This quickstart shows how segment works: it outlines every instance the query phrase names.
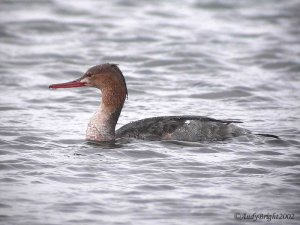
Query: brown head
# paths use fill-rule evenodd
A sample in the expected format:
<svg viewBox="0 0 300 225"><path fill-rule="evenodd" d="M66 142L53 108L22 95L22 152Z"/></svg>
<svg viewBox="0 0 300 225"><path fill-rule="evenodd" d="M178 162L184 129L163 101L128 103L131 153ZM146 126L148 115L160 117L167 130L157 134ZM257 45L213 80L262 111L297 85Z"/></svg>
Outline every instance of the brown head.
<svg viewBox="0 0 300 225"><path fill-rule="evenodd" d="M86 71L82 77L74 81L69 82L65 83L57 84L50 85L49 87L54 89L59 88L64 88L85 87L83 86L94 87L100 89L102 93L102 103L108 107L113 106L120 106L122 107L126 97L128 95L127 90L125 79L121 71L116 64L105 63L107 64L96 65L90 68Z"/></svg>

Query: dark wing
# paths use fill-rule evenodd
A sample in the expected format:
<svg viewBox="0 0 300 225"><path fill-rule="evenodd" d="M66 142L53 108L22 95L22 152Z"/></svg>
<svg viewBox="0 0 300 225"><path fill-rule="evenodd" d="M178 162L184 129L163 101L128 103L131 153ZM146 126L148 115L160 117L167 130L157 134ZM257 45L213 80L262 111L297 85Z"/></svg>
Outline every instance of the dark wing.
<svg viewBox="0 0 300 225"><path fill-rule="evenodd" d="M130 123L125 125L116 131L117 138L123 137L127 137L145 139L160 140L162 136L168 133L173 133L177 129L184 125L186 121L191 120L195 120L201 122L216 122L225 124L236 123L241 123L240 121L230 120L221 120L213 119L208 117L196 116L164 116L160 117L156 117L148 118L136 121Z"/></svg>

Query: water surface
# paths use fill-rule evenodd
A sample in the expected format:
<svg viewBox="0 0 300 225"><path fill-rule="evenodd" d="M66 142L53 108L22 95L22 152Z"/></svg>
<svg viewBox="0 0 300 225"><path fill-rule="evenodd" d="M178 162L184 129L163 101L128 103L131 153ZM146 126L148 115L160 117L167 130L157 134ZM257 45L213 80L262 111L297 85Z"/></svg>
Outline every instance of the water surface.
<svg viewBox="0 0 300 225"><path fill-rule="evenodd" d="M208 0L162 1L30 1L0 1L0 109L1 113L0 122L0 224L7 224L223 224L239 224L248 222L234 220L234 213L295 213L295 220L271 222L286 224L299 224L300 207L299 203L300 189L299 185L300 155L299 151L300 79L300 5L298 0L242 1L231 0L227 1ZM208 116L220 119L236 119L244 122L242 126L256 133L269 133L279 135L281 140L251 137L242 137L222 142L208 143L161 142L140 141L119 142L114 145L92 145L84 141L86 125L93 112L97 109L100 100L98 91L94 89L73 89L52 91L47 88L49 84L72 80L78 77L90 66L104 62L118 63L126 78L129 94L120 118L118 127L131 121L153 116L186 114ZM271 224L262 219L261 224Z"/></svg>

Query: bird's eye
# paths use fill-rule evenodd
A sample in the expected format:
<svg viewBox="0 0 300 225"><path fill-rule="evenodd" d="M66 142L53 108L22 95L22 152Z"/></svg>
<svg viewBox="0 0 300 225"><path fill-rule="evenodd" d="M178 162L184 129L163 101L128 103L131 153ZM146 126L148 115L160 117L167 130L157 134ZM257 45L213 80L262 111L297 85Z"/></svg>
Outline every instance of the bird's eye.
<svg viewBox="0 0 300 225"><path fill-rule="evenodd" d="M86 76L88 77L92 77L92 74L91 73L87 73Z"/></svg>

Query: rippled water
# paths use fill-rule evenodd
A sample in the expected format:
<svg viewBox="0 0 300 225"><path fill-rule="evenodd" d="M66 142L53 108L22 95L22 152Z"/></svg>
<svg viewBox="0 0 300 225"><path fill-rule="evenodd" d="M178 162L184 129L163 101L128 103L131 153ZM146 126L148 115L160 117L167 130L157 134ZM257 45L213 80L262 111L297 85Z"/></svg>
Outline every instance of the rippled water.
<svg viewBox="0 0 300 225"><path fill-rule="evenodd" d="M0 94L0 160L0 224L239 224L247 222L234 220L234 213L295 213L295 220L274 222L285 224L299 224L300 207L299 203L300 137L299 119L300 111L300 4L298 0L240 1L235 0L221 1L216 0L156 1L21 1L2 0L0 4ZM220 119L238 119L245 122L241 125L257 133L269 133L279 135L281 140L243 137L223 142L197 143L134 141L108 146L91 145L83 141L88 120L99 104L99 95L96 89L73 89L52 91L47 88L49 84L75 79L90 66L106 62L118 63L125 75L130 94L119 120L118 127L131 121L152 116L186 114L208 116ZM271 224L265 220L260 220L264 224Z"/></svg>

